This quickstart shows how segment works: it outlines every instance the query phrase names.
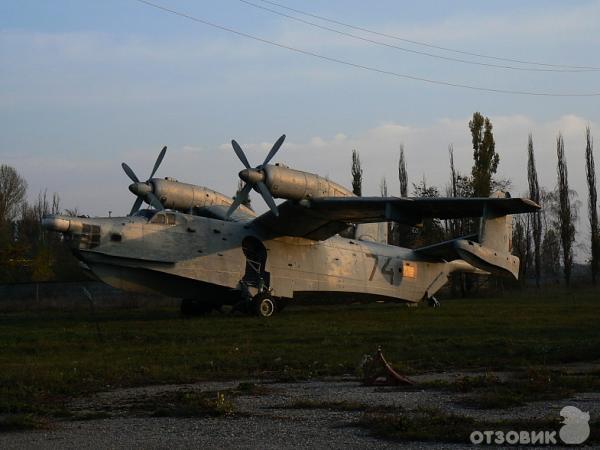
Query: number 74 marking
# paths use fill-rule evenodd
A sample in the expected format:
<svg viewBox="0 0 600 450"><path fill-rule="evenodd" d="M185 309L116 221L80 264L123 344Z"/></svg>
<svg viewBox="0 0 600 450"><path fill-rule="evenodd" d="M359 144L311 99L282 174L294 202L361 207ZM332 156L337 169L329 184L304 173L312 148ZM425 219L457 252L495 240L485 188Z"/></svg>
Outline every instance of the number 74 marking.
<svg viewBox="0 0 600 450"><path fill-rule="evenodd" d="M389 278L389 283L393 285L394 283L394 271L390 264L393 258L368 253L366 256L374 259L374 263L369 277L369 281L373 280L375 273L379 264L380 259L384 261L381 269L381 273L384 274L389 275L390 279Z"/></svg>

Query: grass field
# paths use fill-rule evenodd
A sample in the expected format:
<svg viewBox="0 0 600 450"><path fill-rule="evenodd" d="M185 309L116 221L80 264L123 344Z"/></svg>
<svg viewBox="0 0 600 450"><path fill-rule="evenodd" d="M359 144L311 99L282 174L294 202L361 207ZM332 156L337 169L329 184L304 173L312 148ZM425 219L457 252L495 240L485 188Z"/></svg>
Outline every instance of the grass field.
<svg viewBox="0 0 600 450"><path fill-rule="evenodd" d="M394 304L302 307L290 308L268 320L251 317L220 315L191 319L181 318L177 310L102 310L94 316L85 312L70 313L50 311L12 313L0 315L0 414L69 415L64 403L70 397L117 387L251 377L288 380L354 373L364 354L372 354L380 344L388 360L397 368L407 373L456 369L494 370L526 368L600 359L600 297L598 290L582 289L571 292L557 290L544 292L508 293L501 298L452 300L435 309L425 307L409 308Z"/></svg>

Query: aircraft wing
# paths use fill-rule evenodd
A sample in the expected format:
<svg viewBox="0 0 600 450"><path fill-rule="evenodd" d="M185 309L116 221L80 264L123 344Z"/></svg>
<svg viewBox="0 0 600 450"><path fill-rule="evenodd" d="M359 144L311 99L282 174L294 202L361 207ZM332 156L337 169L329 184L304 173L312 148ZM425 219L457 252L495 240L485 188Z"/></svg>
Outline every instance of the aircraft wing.
<svg viewBox="0 0 600 450"><path fill-rule="evenodd" d="M410 198L385 197L324 197L300 202L286 201L278 206L279 216L275 216L270 210L253 220L252 224L266 229L278 235L286 235L316 240L324 240L338 233L353 223L363 223L393 221L410 225L416 225L426 218L452 219L466 217L482 217L485 207L489 208L499 216L508 214L533 212L540 209L539 205L528 199L516 198Z"/></svg>
<svg viewBox="0 0 600 450"><path fill-rule="evenodd" d="M438 243L414 249L414 251L424 257L435 259L441 259L449 261L461 258L455 248L455 242L458 240L466 240L477 241L479 235L475 234L469 235Z"/></svg>

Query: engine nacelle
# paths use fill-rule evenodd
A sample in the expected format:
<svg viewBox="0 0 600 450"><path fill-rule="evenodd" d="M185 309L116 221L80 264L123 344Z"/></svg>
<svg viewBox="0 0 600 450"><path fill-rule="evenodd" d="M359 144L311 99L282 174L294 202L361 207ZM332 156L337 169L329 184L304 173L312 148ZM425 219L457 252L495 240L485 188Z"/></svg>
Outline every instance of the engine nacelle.
<svg viewBox="0 0 600 450"><path fill-rule="evenodd" d="M163 179L159 178L154 178L149 181L153 187L153 192L158 198L165 208L177 210L187 213L195 209L200 209L215 206L229 207L233 203L233 199L216 191L204 187L186 183L179 182L175 180L167 178ZM250 215L255 216L254 212L241 204L240 209Z"/></svg>
<svg viewBox="0 0 600 450"><path fill-rule="evenodd" d="M340 185L318 175L293 169L277 164L275 165L267 165L262 169L265 174L265 183L271 193L274 197L299 201L305 199L324 197L347 197L355 195L352 192Z"/></svg>

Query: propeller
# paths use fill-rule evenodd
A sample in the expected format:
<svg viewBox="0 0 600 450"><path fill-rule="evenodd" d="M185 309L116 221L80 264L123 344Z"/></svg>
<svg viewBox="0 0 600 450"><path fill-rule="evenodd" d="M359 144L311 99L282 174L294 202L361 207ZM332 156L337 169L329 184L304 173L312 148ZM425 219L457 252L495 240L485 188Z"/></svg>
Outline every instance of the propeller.
<svg viewBox="0 0 600 450"><path fill-rule="evenodd" d="M166 145L160 152L150 175L146 181L141 182L134 172L126 163L122 162L122 168L127 175L133 182L129 187L129 189L137 198L134 203L130 213L131 216L140 209L143 201L145 201L156 209L163 210L164 208L160 201L153 191L153 187L150 181L161 164L167 149Z"/></svg>
<svg viewBox="0 0 600 450"><path fill-rule="evenodd" d="M239 176L245 184L226 213L228 219L234 211L243 203L248 199L248 195L251 189L256 190L262 197L269 207L272 212L275 216L279 215L274 199L265 183L265 175L264 168L271 160L275 155L285 140L286 136L282 135L274 144L261 165L252 168L247 158L239 144L234 140L231 141L233 149L245 168L239 172Z"/></svg>

